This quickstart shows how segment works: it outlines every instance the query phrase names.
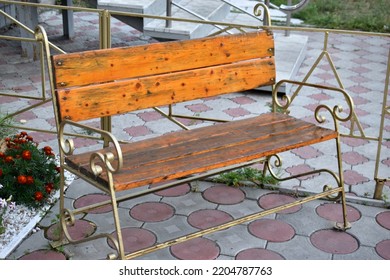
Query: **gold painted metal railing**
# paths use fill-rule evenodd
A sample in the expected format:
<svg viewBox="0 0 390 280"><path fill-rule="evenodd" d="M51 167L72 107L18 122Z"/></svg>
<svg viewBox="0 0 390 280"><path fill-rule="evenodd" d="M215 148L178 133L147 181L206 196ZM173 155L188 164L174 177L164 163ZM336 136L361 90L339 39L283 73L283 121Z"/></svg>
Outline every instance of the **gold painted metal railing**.
<svg viewBox="0 0 390 280"><path fill-rule="evenodd" d="M332 59L332 55L329 51L330 42L329 42L331 35L338 34L376 37L390 39L390 34L368 32L312 28L274 26L270 26L270 21L263 26L241 24L212 21L195 20L142 14L138 14L122 12L88 8L62 6L58 5L46 5L26 2L10 1L0 0L0 2L9 5L22 5L40 8L44 8L62 10L69 10L94 13L99 16L99 36L100 48L107 48L111 47L111 17L116 16L128 16L138 18L151 18L156 19L217 25L225 27L215 33L218 34L234 29L243 32L248 29L264 28L273 31L283 31L309 33L322 33L324 37L323 42L323 47L319 55L302 80L302 85L298 85L290 98L293 100L300 92L304 83L306 83L322 60L326 60L332 71L340 89L345 90L342 80ZM390 62L390 52L389 50L385 76L381 114L378 135L368 135L355 112L351 118L351 125L348 133L342 135L349 137L377 141L377 151L375 167L373 177L377 183L375 190L374 198L381 199L383 186L389 180L388 175L381 175L379 168L382 157L381 150L384 141L386 140L384 136L385 122L386 118L390 115L390 110L387 99L389 90ZM0 92L0 96L7 96L25 99L38 100L39 102L14 112L9 113L7 118L12 118L32 109L43 105L51 101L51 98L46 96L45 77L45 60L41 51L40 62L40 67L42 87L39 97L6 92ZM32 34L34 34L33 30L0 9L0 15ZM174 114L171 107L167 113L156 107L156 110L165 116L184 128L188 128L174 119L178 117L189 117ZM12 40L28 42L32 44L37 44L37 40L33 38L25 38L0 35L0 40ZM49 129L20 126L15 125L14 128L49 133L58 133ZM101 128L106 131L111 132L111 118L101 118ZM261 3L255 7L254 15L258 17L265 9ZM60 48L49 42L51 48L59 52L65 53ZM93 136L83 135L83 137L94 138ZM193 116L188 118L198 119Z"/></svg>

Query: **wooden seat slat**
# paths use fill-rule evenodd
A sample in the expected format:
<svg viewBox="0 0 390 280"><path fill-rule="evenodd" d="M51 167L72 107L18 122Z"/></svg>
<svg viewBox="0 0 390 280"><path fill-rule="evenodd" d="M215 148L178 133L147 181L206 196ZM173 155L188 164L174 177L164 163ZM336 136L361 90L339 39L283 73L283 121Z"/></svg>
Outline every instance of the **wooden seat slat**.
<svg viewBox="0 0 390 280"><path fill-rule="evenodd" d="M124 159L124 167L114 178L115 190L123 190L159 182L163 180L174 179L189 175L248 161L278 153L288 150L336 138L338 134L331 130L325 129L303 121L280 114L267 114L252 118L215 126L219 129L215 133L213 130L214 126L205 127L193 130L170 133L164 136L164 142L160 137L123 145ZM83 174L92 178L96 177L88 169L90 153L66 158L68 165L80 170ZM262 123L269 116L276 120L270 123ZM99 180L104 184L104 177L104 173ZM183 141L187 136L191 140L187 142ZM277 121L275 116L280 116L281 121Z"/></svg>

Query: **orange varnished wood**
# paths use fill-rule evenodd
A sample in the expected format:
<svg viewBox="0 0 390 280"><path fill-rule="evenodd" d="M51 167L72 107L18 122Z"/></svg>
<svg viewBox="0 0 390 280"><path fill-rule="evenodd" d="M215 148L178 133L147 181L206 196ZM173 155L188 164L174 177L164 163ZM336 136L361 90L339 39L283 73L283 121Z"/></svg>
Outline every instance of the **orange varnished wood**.
<svg viewBox="0 0 390 280"><path fill-rule="evenodd" d="M189 131L181 131L172 133L159 137L129 144L123 145L124 161L124 167L122 171L114 176L115 189L119 191L168 180L176 179L185 176L231 165L283 152L292 149L333 139L339 135L335 131L319 127L313 124L281 114L271 113L256 117L197 129ZM67 157L67 164L72 167L78 169L85 175L94 178L88 167L90 153ZM103 185L108 185L103 176L98 179Z"/></svg>
<svg viewBox="0 0 390 280"><path fill-rule="evenodd" d="M56 55L52 57L56 88L65 88L125 79L180 71L218 65L256 58L261 58L273 56L274 48L273 35L265 31L259 31L250 33L171 42L157 43L139 46L117 48Z"/></svg>
<svg viewBox="0 0 390 280"><path fill-rule="evenodd" d="M60 102L59 111L61 119L69 119L77 121L125 113L131 111L170 104L228 93L252 89L261 86L273 84L275 79L275 67L273 57L264 59L254 59L235 63L165 74L157 75L82 87L58 90L57 97Z"/></svg>

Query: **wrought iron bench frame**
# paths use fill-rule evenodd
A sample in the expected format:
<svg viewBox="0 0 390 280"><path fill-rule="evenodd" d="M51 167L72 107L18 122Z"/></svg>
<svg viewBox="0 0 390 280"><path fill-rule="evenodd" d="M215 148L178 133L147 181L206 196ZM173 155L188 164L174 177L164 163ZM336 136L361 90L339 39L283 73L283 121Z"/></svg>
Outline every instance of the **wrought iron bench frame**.
<svg viewBox="0 0 390 280"><path fill-rule="evenodd" d="M108 258L130 259L198 237L263 217L272 213L317 199L323 198L342 202L343 222L335 224L336 228L343 230L350 228L347 216L339 133L339 122L348 122L353 114L353 101L343 89L286 80L275 83L276 74L274 60L273 34L266 30L237 35L220 36L211 38L159 43L148 45L140 53L140 46L55 55L51 55L47 35L42 26L36 28L36 39L42 43L42 50L46 54L60 149L61 182L60 197L60 218L62 237L58 242L53 242L53 246L69 243L78 243L106 237L115 246L116 254L109 254ZM200 159L195 168L187 167L184 173L155 174L150 178L139 178L129 181L121 176L127 169L126 155L133 145L139 149L158 143L168 143L161 153L169 153L173 139L184 142L193 136L201 137L214 130L234 129L237 134L243 133L240 129L241 124L247 129L252 127L248 120L242 120L216 124L203 128L186 131L173 132L167 136L159 136L151 140L129 143L119 141L111 132L87 126L80 121L98 117L105 117L145 108L148 98L154 94L151 88L143 89L144 96L128 91L131 84L135 91L146 86L153 79L169 83L172 79L181 81L177 88L165 90L170 94L166 99L163 94L161 99L149 99L157 103L149 106L164 114L157 106L167 105L171 106L177 102L184 101L257 88L264 85L273 85L272 102L273 112L255 117L256 121L271 120L266 124L276 131L262 136L272 142L280 139L280 128L270 122L296 123L297 127L308 126L308 140L298 141L294 129L288 130L287 134L296 139L292 142L262 151L247 152L244 157L231 160L227 157L215 162L212 166L203 166ZM325 185L322 193L301 198L294 202L245 216L221 225L192 233L136 252L125 253L117 204L121 202L185 183L196 181L223 172L254 164L261 161L265 163L264 171L281 181L324 172L329 174L336 180L337 188ZM281 166L280 152L329 140L336 140L337 172L325 168L287 177L281 178L274 172L272 161L275 156L274 165ZM318 105L314 114L318 125L301 121L288 115L289 106L295 97L284 96L281 102L278 98L278 88L284 83L290 83L303 87L313 87L340 93L349 107L349 112L345 117L340 114L342 110L340 106ZM75 223L75 216L107 204L111 204L117 236L107 233L96 234L81 240L73 240L67 229ZM64 173L65 169L110 195L112 200L72 210L64 207ZM100 135L105 144L100 150L76 155L73 140L67 137L65 128L69 126L88 129ZM122 96L129 95L128 106L120 104L115 113L109 112L113 107L100 112L100 103L96 100L96 110L89 110L89 102L99 95L108 104L116 100L104 91L111 92L113 86L117 91L122 86L127 89ZM156 70L163 64L156 65L149 60L150 72L137 75L138 67L131 71L121 64L121 59L132 55L140 57L142 52L143 58L156 56L155 61L164 60L165 71ZM226 78L222 84L201 91L191 90L190 97L180 89L188 84L205 86L202 74L205 68L211 74L218 71L222 73L220 79L212 80L217 84L222 78ZM210 58L205 59L189 70L179 68L186 62L194 60L194 52L202 44L209 44L210 57L221 59L223 66L210 64ZM129 79L106 78L101 80L105 73L96 67L110 55L105 67L114 67L113 72L129 71L133 73ZM223 62L224 58L228 60L244 53L243 48L247 43L256 46L255 57L246 58L240 61ZM164 184L157 187L121 196L121 191L159 182ZM334 125L334 129L326 129L319 126L326 121L322 115L323 110L330 114ZM213 148L195 151L203 152L216 158ZM73 80L82 79L87 79L82 86ZM216 46L220 47L222 56L218 58ZM80 95L89 100L72 100ZM77 109L74 104L84 104L83 109ZM96 65L84 67L86 61ZM160 82L155 82L153 90L160 86ZM170 166L171 157L167 159L166 167ZM243 145L251 139L243 137ZM249 70L238 73L247 66ZM174 119L170 112L167 117ZM235 75L242 78L232 79ZM312 134L318 130L318 136ZM232 151L227 148L221 151ZM116 51L122 54L116 56ZM117 60L111 61L112 56ZM87 88L85 93L83 87Z"/></svg>

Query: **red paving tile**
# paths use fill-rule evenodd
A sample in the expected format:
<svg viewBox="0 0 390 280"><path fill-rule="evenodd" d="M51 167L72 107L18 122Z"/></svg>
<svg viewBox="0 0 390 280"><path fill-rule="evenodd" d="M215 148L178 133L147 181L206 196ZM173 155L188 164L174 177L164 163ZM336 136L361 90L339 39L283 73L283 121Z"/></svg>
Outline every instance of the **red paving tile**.
<svg viewBox="0 0 390 280"><path fill-rule="evenodd" d="M270 250L265 249L261 248L249 248L251 249L247 249L240 252L236 255L236 260L284 260L284 257L277 253Z"/></svg>
<svg viewBox="0 0 390 280"><path fill-rule="evenodd" d="M390 211L384 211L386 212L382 212L377 215L376 218L377 223L381 225L383 227L389 230L390 230Z"/></svg>
<svg viewBox="0 0 390 280"><path fill-rule="evenodd" d="M106 201L110 201L110 197L108 195L102 194L90 194L83 196L75 200L74 205L75 209L80 208L91 205L95 203L105 202ZM107 205L94 209L87 212L89 213L96 214L106 213L111 211L113 206Z"/></svg>
<svg viewBox="0 0 390 280"><path fill-rule="evenodd" d="M331 221L338 222L343 222L342 205L338 203L326 203L317 207L316 210L317 214L321 217ZM361 213L355 208L349 205L347 205L347 218L349 222L354 222L360 219L361 217Z"/></svg>
<svg viewBox="0 0 390 280"><path fill-rule="evenodd" d="M315 247L325 252L333 254L349 254L355 252L359 247L359 243L357 239L351 235L345 232L337 231L333 230L329 230L320 230L314 233L310 236L310 240Z"/></svg>
<svg viewBox="0 0 390 280"><path fill-rule="evenodd" d="M215 259L219 256L220 250L216 242L210 240L205 238L198 238L191 240L175 245L170 248L172 255L179 259L184 260L211 260Z"/></svg>
<svg viewBox="0 0 390 280"><path fill-rule="evenodd" d="M68 226L67 228L70 236L75 240L79 240L85 237L87 237L91 235L95 232L96 228L96 225L89 221L85 220L75 220L75 222L73 226ZM52 225L47 229L46 234L46 238L50 240L55 240L53 241L59 240L60 236L59 235L60 231L59 227L61 226L57 223Z"/></svg>
<svg viewBox="0 0 390 280"><path fill-rule="evenodd" d="M309 159L318 157L322 155L323 153L311 146L307 146L297 149L296 149L291 152L295 154L298 156L303 159Z"/></svg>
<svg viewBox="0 0 390 280"><path fill-rule="evenodd" d="M261 196L258 201L259 206L264 209L270 209L284 204L289 203L296 201L297 200L293 197L288 195L272 193ZM278 213L285 214L294 213L300 210L302 207L301 205L297 205L292 207L278 212Z"/></svg>
<svg viewBox="0 0 390 280"><path fill-rule="evenodd" d="M132 127L131 127L124 129L130 136L135 137L143 136L148 135L152 133L146 126L134 126Z"/></svg>
<svg viewBox="0 0 390 280"><path fill-rule="evenodd" d="M203 194L204 198L209 201L214 203L226 205L236 204L241 202L245 199L245 195L243 191L237 188L230 187L223 185L219 185L208 188Z"/></svg>
<svg viewBox="0 0 390 280"><path fill-rule="evenodd" d="M32 252L22 256L19 260L66 260L66 259L65 255L59 252L50 250L38 250L33 252Z"/></svg>
<svg viewBox="0 0 390 280"><path fill-rule="evenodd" d="M172 217L175 213L175 209L170 205L165 203L159 202L145 202L137 205L133 207L130 211L130 216L137 220L145 222L158 222L166 220Z"/></svg>
<svg viewBox="0 0 390 280"><path fill-rule="evenodd" d="M157 238L154 233L150 231L145 229L135 228L130 227L128 228L123 228L121 229L123 238L124 248L124 249L126 253L134 252L151 246L155 244L157 240ZM110 247L114 248L114 246L110 240L109 239L108 243ZM116 231L112 233L116 236Z"/></svg>
<svg viewBox="0 0 390 280"><path fill-rule="evenodd" d="M344 173L344 181L346 185L356 185L361 184L365 182L369 182L369 179L361 174L353 170L345 170Z"/></svg>
<svg viewBox="0 0 390 280"><path fill-rule="evenodd" d="M175 197L184 195L190 192L191 190L191 188L189 184L184 184L156 192L154 194L161 196L170 197ZM160 185L156 184L151 186L149 187L151 188L157 187Z"/></svg>
<svg viewBox="0 0 390 280"><path fill-rule="evenodd" d="M192 226L199 229L204 229L219 225L230 221L233 220L233 217L227 213L220 210L210 209L205 209L203 210L195 211L188 216L188 223Z"/></svg>
<svg viewBox="0 0 390 280"><path fill-rule="evenodd" d="M250 112L243 108L232 108L222 111L224 112L232 117L240 117L245 116L250 114Z"/></svg>
<svg viewBox="0 0 390 280"><path fill-rule="evenodd" d="M378 243L375 248L377 252L383 259L390 260L390 239L386 240L384 240Z"/></svg>
<svg viewBox="0 0 390 280"><path fill-rule="evenodd" d="M352 165L356 165L364 163L369 161L369 159L358 153L353 151L349 152L347 152L342 154L342 158L345 163Z"/></svg>
<svg viewBox="0 0 390 280"><path fill-rule="evenodd" d="M270 219L261 219L251 223L248 227L249 232L255 236L261 239L267 240L271 242L284 242L292 239L295 235L295 231L293 227L287 223L282 221Z"/></svg>
<svg viewBox="0 0 390 280"><path fill-rule="evenodd" d="M293 176L310 172L314 170L315 169L306 164L300 164L290 167L286 168L286 171L290 173L291 176ZM299 177L298 179L303 180L307 180L319 175L316 173L317 174L313 174Z"/></svg>

